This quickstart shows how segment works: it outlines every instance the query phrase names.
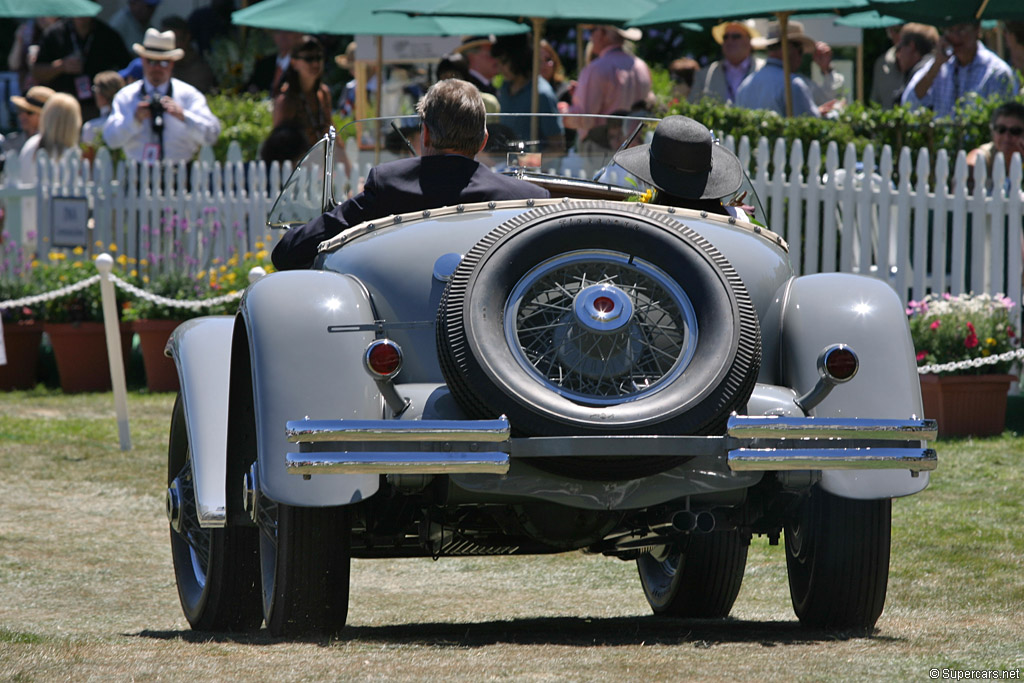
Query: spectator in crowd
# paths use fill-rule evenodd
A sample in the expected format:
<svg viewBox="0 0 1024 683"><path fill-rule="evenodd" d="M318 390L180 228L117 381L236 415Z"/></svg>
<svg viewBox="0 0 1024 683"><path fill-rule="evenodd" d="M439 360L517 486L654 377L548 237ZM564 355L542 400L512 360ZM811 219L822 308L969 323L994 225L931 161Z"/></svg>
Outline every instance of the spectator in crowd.
<svg viewBox="0 0 1024 683"><path fill-rule="evenodd" d="M322 82L324 67L324 51L322 45L314 36L300 35L289 56L289 65L284 74L280 88L280 92L274 100L273 126L291 125L303 131L306 140L305 148L315 144L327 131L331 124L331 96L328 86Z"/></svg>
<svg viewBox="0 0 1024 683"><path fill-rule="evenodd" d="M910 80L902 96L902 103L930 109L939 117L951 116L955 110L955 103L962 97L970 93L986 100L989 96L1010 97L1016 89L1012 71L1008 65L979 40L980 23L975 22L957 24L946 27L935 48L933 59Z"/></svg>
<svg viewBox="0 0 1024 683"><path fill-rule="evenodd" d="M84 143L97 146L102 143L103 128L111 113L113 100L117 92L126 85L124 80L117 71L105 71L97 74L93 84L94 95L100 110L100 115L83 123L81 138Z"/></svg>
<svg viewBox="0 0 1024 683"><path fill-rule="evenodd" d="M835 107L838 99L845 82L845 78L842 73L832 68L833 51L829 44L823 41L816 41L811 55L813 63L817 64L822 74L822 79L820 83L812 79L807 79L811 87L815 104L821 107L827 104L826 111Z"/></svg>
<svg viewBox="0 0 1024 683"><path fill-rule="evenodd" d="M19 126L25 138L22 144L19 155L19 179L30 183L35 174L34 161L35 153L38 148L40 139L39 133L41 112L46 103L55 93L51 88L44 86L32 86L24 96L11 96L11 101L17 109ZM31 171L27 170L28 166L32 167Z"/></svg>
<svg viewBox="0 0 1024 683"><path fill-rule="evenodd" d="M205 96L191 85L172 77L175 62L183 56L183 51L175 46L174 32L160 32L155 29L148 29L142 44L133 44L133 49L143 60L143 79L124 87L114 98L112 112L103 130L104 141L112 148L122 148L129 159L141 162L153 163L161 160L186 161L192 159L202 145L213 145L221 132L221 123L209 109Z"/></svg>
<svg viewBox="0 0 1024 683"><path fill-rule="evenodd" d="M192 35L200 54L207 55L210 51L214 42L219 39L225 38L230 39L234 37L234 29L231 19L231 14L235 9L235 0L210 0L209 4L202 5L189 14L187 22Z"/></svg>
<svg viewBox="0 0 1024 683"><path fill-rule="evenodd" d="M153 27L152 20L154 13L162 0L124 0L125 4L110 18L110 25L121 37L125 46L141 42L147 29Z"/></svg>
<svg viewBox="0 0 1024 683"><path fill-rule="evenodd" d="M35 17L22 22L16 29L11 49L8 56L8 68L18 74L20 92L24 93L31 87L36 84L35 80L31 75L31 69L37 57L45 30L51 25L57 21L57 17Z"/></svg>
<svg viewBox="0 0 1024 683"><path fill-rule="evenodd" d="M729 21L714 26L711 30L712 37L722 48L722 59L711 63L704 69L700 70L694 79L694 83L689 95L689 101L695 102L706 97L729 103L734 103L736 91L744 79L764 66L765 59L753 55L752 38L760 38L752 20L745 21Z"/></svg>
<svg viewBox="0 0 1024 683"><path fill-rule="evenodd" d="M1019 154L1024 161L1024 104L1011 100L999 106L993 112L990 125L991 140L968 153L967 160L969 170L968 190L973 193L974 183L974 169L980 164L986 165L986 193L991 194L993 189L992 177L996 153L1002 153L1005 166L1007 187L1009 182L1009 172L1013 154Z"/></svg>
<svg viewBox="0 0 1024 683"><path fill-rule="evenodd" d="M46 100L41 112L38 132L26 142L19 160L20 182L32 184L37 180L36 158L39 149L45 150L52 159L60 159L64 153L78 146L82 124L81 111L77 99L65 93L55 93Z"/></svg>
<svg viewBox="0 0 1024 683"><path fill-rule="evenodd" d="M1006 43L1010 56L1010 65L1015 71L1024 72L1024 21L1004 21L1004 34Z"/></svg>
<svg viewBox="0 0 1024 683"><path fill-rule="evenodd" d="M699 62L691 58L683 57L672 61L669 65L669 72L672 82L671 98L677 101L686 101L692 93L697 74L700 70Z"/></svg>
<svg viewBox="0 0 1024 683"><path fill-rule="evenodd" d="M623 29L610 25L597 25L591 31L591 40L596 57L581 72L578 81L572 89L572 104L559 102L559 110L568 114L609 114L620 109L632 110L637 102L648 103L652 97L650 72L646 63L626 49L626 41L638 41L643 33L637 28ZM609 149L607 145L607 124L601 119L578 117L568 117L563 122L565 126L577 130L579 138L578 145L582 156L598 154Z"/></svg>
<svg viewBox="0 0 1024 683"><path fill-rule="evenodd" d="M686 208L724 215L738 215L733 207L723 206L721 199L735 194L741 186L743 177L742 165L734 154L714 141L711 132L699 122L684 116L668 116L659 123L649 144L643 144L620 151L613 158L615 163L658 191L652 203Z"/></svg>
<svg viewBox="0 0 1024 683"><path fill-rule="evenodd" d="M533 52L528 36L523 35L498 37L490 51L497 60L504 79L497 95L501 113L533 113L532 106L533 82L532 84ZM537 117L539 136L542 150L561 150L564 146L564 131L559 116ZM538 105L537 113L558 114L555 93L547 80L538 75L537 79ZM521 117L501 116L501 123L511 129L520 141L531 140L531 117Z"/></svg>
<svg viewBox="0 0 1024 683"><path fill-rule="evenodd" d="M276 48L276 53L261 57L255 63L248 87L249 92L268 92L273 100L280 91L285 72L289 69L292 52L303 38L303 34L294 31L280 30L272 30L271 35Z"/></svg>
<svg viewBox="0 0 1024 683"><path fill-rule="evenodd" d="M926 58L931 55L939 38L938 31L933 26L915 23L904 24L901 31L896 52L898 70L903 78L903 82L891 95L892 99L897 103L901 102L906 85L928 62Z"/></svg>
<svg viewBox="0 0 1024 683"><path fill-rule="evenodd" d="M175 38L175 44L184 51L184 56L175 65L174 69L175 77L193 86L201 92L209 94L216 86L216 78L208 62L201 57L193 45L191 35L187 22L181 16L167 16L161 22L161 30L174 32Z"/></svg>
<svg viewBox="0 0 1024 683"><path fill-rule="evenodd" d="M455 51L464 55L469 66L470 80L481 92L496 95L496 90L491 81L497 75L499 68L497 61L492 54L491 49L496 40L494 35L488 36L474 36L466 37Z"/></svg>
<svg viewBox="0 0 1024 683"><path fill-rule="evenodd" d="M143 73L142 58L136 57L124 68L118 71L118 73L124 81L126 86L142 79Z"/></svg>
<svg viewBox="0 0 1024 683"><path fill-rule="evenodd" d="M872 75L872 86L869 99L878 104L884 109L890 109L899 104L899 99L895 97L896 91L901 91L906 81L903 73L897 63L896 53L901 39L900 35L902 23L887 27L886 32L892 44L886 51L875 60Z"/></svg>
<svg viewBox="0 0 1024 683"><path fill-rule="evenodd" d="M768 109L785 116L785 78L783 68L781 34L778 22L772 22L769 26L767 37L757 43L767 49L768 59L760 70L746 77L737 90L735 105L750 109ZM821 111L814 101L812 84L806 77L797 73L791 73L792 112L794 116L808 115L820 117ZM790 20L788 27L789 63L792 69L799 65L804 52L814 50L816 45L815 41L804 33L802 23Z"/></svg>
<svg viewBox="0 0 1024 683"><path fill-rule="evenodd" d="M76 97L81 107L83 117L88 120L99 115L99 109L92 94L92 80L100 71L121 69L132 58L118 33L100 20L89 17L75 17L60 20L47 29L31 74L37 81L50 86L56 91L68 93Z"/></svg>
<svg viewBox="0 0 1024 683"><path fill-rule="evenodd" d="M280 270L306 268L313 264L320 243L336 235L346 228L374 218L443 206L506 199L544 198L549 196L548 191L530 183L494 172L474 159L487 142L484 106L478 90L469 82L447 78L434 84L416 106L423 126L421 141L423 156L398 160L375 166L368 175L362 192L300 228L287 231L273 250L272 257L275 267Z"/></svg>
<svg viewBox="0 0 1024 683"><path fill-rule="evenodd" d="M540 74L551 86L554 91L556 99L571 102L571 96L569 92L570 82L566 75L564 67L556 50L546 39L541 39L540 43L541 51Z"/></svg>
<svg viewBox="0 0 1024 683"><path fill-rule="evenodd" d="M453 52L445 55L440 59L436 70L437 80L443 80L451 78L470 81L470 76L468 63L463 54L457 52Z"/></svg>

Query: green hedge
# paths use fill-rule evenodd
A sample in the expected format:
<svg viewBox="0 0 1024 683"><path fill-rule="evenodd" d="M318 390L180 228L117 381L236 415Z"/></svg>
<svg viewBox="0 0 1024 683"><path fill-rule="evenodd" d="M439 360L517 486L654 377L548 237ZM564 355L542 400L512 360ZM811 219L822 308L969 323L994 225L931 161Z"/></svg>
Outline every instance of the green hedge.
<svg viewBox="0 0 1024 683"><path fill-rule="evenodd" d="M841 153L849 142L860 152L870 143L879 151L883 145L890 145L896 153L905 145L913 149L928 148L932 154L940 148L951 152L961 149L970 150L990 140L989 123L992 111L1006 100L1001 99L979 100L965 100L958 110L955 122L951 118L937 119L931 111L921 109L913 111L907 106L885 111L875 104L849 103L836 118L820 119L808 116L787 119L773 112L733 107L708 99L695 103L673 101L667 103L664 97L658 115L682 114L700 121L713 130L727 133L739 138L745 134L754 142L763 135L770 140L784 138L790 142L799 138L805 146L818 139L824 152L828 142L836 141ZM1013 99L1024 103L1024 95L1019 94Z"/></svg>

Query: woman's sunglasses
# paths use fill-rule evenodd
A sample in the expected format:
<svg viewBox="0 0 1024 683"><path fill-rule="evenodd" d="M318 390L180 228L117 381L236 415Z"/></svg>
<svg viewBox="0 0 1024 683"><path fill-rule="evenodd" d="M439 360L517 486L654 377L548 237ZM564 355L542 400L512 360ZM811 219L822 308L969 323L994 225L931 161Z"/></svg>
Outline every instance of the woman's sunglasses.
<svg viewBox="0 0 1024 683"><path fill-rule="evenodd" d="M1024 127L1018 126L1009 127L1004 125L995 125L991 127L993 132L1001 135L1007 133L1012 136L1018 137L1024 134Z"/></svg>

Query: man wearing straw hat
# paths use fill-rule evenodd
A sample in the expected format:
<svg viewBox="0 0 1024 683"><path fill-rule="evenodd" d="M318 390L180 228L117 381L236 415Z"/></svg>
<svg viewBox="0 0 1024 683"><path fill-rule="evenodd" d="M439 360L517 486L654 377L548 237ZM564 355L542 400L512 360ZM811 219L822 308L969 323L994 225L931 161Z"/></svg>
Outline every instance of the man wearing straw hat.
<svg viewBox="0 0 1024 683"><path fill-rule="evenodd" d="M689 102L696 102L705 97L710 97L730 104L734 102L736 90L747 76L761 69L765 63L764 59L754 55L751 40L761 37L752 20L728 21L714 26L711 30L712 37L722 48L722 59L714 62L699 71L688 98Z"/></svg>
<svg viewBox="0 0 1024 683"><path fill-rule="evenodd" d="M786 112L785 97L785 77L783 69L781 34L779 22L770 22L767 37L751 41L755 49L766 49L768 57L763 68L744 79L736 93L735 105L749 109L772 110L785 117ZM792 73L790 77L792 86L792 112L794 116L807 115L821 117L821 112L814 101L813 86L810 81L800 74ZM789 62L791 66L798 65L804 53L812 53L816 47L815 41L803 32L803 25L797 21L789 21L788 29Z"/></svg>
<svg viewBox="0 0 1024 683"><path fill-rule="evenodd" d="M39 131L40 115L45 102L55 93L50 87L36 85L30 88L24 96L17 95L10 97L12 104L16 107L19 125L25 137L19 153L19 170L25 178L29 177L26 170L35 163L34 158L41 139L37 134Z"/></svg>
<svg viewBox="0 0 1024 683"><path fill-rule="evenodd" d="M103 130L104 139L111 148L123 148L127 157L140 162L154 163L162 160L187 161L193 158L202 145L212 145L220 135L221 123L210 111L205 96L194 87L172 76L174 63L183 57L183 50L175 47L174 31L159 32L155 29L147 29L143 44L133 44L133 50L142 58L143 78L121 89L114 98L113 110Z"/></svg>

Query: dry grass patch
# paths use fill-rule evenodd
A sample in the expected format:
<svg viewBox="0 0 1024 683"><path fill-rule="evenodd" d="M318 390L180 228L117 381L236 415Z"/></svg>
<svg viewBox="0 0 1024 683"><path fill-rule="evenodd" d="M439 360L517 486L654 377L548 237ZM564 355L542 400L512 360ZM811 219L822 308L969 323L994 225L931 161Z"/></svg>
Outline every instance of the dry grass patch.
<svg viewBox="0 0 1024 683"><path fill-rule="evenodd" d="M163 510L165 442L173 396L131 396L133 452L119 452L110 395L67 397L49 394L0 394L0 680L399 680L798 680L926 678L929 667L1023 669L1020 606L1024 601L1022 445L1007 437L980 442L939 442L940 468L927 492L895 503L890 594L876 633L870 637L804 631L795 622L788 597L783 552L756 538L751 548L744 584L731 619L723 621L674 621L650 616L632 563L574 553L552 556L354 561L349 627L335 639L277 641L262 631L253 635L200 634L189 630L178 605Z"/></svg>

